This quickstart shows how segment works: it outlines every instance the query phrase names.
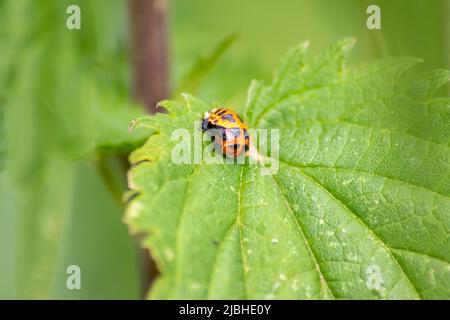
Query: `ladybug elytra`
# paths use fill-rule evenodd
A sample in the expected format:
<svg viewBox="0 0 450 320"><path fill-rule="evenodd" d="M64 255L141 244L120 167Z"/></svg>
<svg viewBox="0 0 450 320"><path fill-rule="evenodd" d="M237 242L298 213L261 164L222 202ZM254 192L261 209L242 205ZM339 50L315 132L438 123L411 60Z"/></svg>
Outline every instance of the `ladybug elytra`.
<svg viewBox="0 0 450 320"><path fill-rule="evenodd" d="M246 125L233 110L223 108L214 109L210 112L206 113L202 121L202 131L210 135L213 142L221 148L222 154L232 158L237 158L249 149L249 136Z"/></svg>

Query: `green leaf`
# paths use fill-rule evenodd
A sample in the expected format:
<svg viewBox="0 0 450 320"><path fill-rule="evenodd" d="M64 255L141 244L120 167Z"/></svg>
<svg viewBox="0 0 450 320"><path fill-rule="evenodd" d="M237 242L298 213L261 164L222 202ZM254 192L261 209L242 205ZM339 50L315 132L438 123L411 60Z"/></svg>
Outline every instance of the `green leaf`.
<svg viewBox="0 0 450 320"><path fill-rule="evenodd" d="M133 231L146 234L144 245L150 249L162 273L151 291L152 298L281 299L418 299L450 298L450 148L450 98L435 97L436 87L444 84L442 72L430 73L421 99L412 99L401 75L419 60L412 58L389 59L352 68L345 67L346 56L355 40L345 39L332 46L310 62L305 62L306 44L302 44L288 53L276 71L273 82L268 86L254 81L250 88L244 118L251 128L280 129L279 170L273 175L263 175L258 164L176 164L171 161L172 148L178 142L171 139L172 130L182 128L195 132L194 122L201 119L203 112L214 107L187 95L184 102L162 102L171 113L138 119L135 124L151 128L154 133L143 146L129 157L133 164L128 177L133 196L129 201L125 219Z"/></svg>
<svg viewBox="0 0 450 320"><path fill-rule="evenodd" d="M219 43L218 43L214 49L210 54L205 57L198 57L194 64L180 84L178 89L174 96L176 96L180 93L185 92L193 92L197 91L199 86L220 58L230 47L237 39L237 34L233 34L228 36Z"/></svg>
<svg viewBox="0 0 450 320"><path fill-rule="evenodd" d="M137 141L144 141L140 133L129 135L126 124L144 111L129 104L129 75L125 16L126 4L122 0L104 1L78 1L82 14L82 30L70 30L66 29L67 9L71 1L52 0L41 3L25 0L9 0L0 2L0 30L2 42L0 74L0 171L0 222L0 298L40 299L74 297L76 293L69 294L65 285L67 264L79 264L88 278L95 274L102 262L106 265L113 255L117 260L128 259L102 271L103 284L99 277L85 286L78 297L107 297L119 287L121 297L138 297L138 273L132 239L120 226L120 206L110 197L96 172L79 169L80 163L72 160L81 156L122 146L120 150L136 148ZM75 239L80 235L86 240L86 228L78 228L83 222L95 230L96 247ZM119 276L127 282L125 287L121 281L111 281ZM84 175L91 179L84 184ZM113 237L110 230L116 230Z"/></svg>

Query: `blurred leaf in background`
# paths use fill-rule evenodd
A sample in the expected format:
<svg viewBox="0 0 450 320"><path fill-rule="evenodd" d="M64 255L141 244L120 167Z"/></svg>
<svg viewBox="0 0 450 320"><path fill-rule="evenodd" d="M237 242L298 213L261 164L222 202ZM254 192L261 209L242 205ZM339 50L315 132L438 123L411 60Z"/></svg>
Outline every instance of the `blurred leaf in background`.
<svg viewBox="0 0 450 320"><path fill-rule="evenodd" d="M310 40L315 42L310 54L317 54L329 44L344 37L355 37L358 42L349 63L354 64L371 59L387 56L417 56L426 62L417 68L418 71L434 68L450 68L449 44L450 40L450 1L446 0L423 1L419 0L374 1L360 0L331 1L327 0L284 0L280 1L238 0L219 1L203 0L185 0L183 1L171 1L171 17L174 87L183 78L193 60L208 48L232 32L238 32L239 38L202 84L198 95L207 100L215 100L240 108L244 105L247 86L253 78L270 80L272 70L281 55L288 49L300 41ZM367 8L371 4L377 4L381 7L382 30L368 30L366 26Z"/></svg>
<svg viewBox="0 0 450 320"><path fill-rule="evenodd" d="M98 150L117 145L126 149L134 146L143 138L129 135L126 124L144 110L130 103L127 40L126 3L122 1L76 1L82 9L82 29L78 31L66 29L66 7L74 1L14 1L1 1L1 53L2 69L0 81L4 100L3 108L6 151L5 169L0 175L1 195L1 251L0 296L9 298L110 297L137 298L140 292L139 271L136 247L121 220L121 206L109 193L93 165L73 160L84 156L95 160L102 157ZM78 293L62 291L65 282L67 263L80 265L87 279L96 279Z"/></svg>
<svg viewBox="0 0 450 320"><path fill-rule="evenodd" d="M197 92L201 84L213 68L218 62L219 58L229 49L236 40L238 36L237 34L233 34L228 36L218 43L212 52L206 56L202 56L198 57L190 70L189 70L184 78L177 87L177 91L173 94L176 96L181 94L184 92L191 92L189 93Z"/></svg>

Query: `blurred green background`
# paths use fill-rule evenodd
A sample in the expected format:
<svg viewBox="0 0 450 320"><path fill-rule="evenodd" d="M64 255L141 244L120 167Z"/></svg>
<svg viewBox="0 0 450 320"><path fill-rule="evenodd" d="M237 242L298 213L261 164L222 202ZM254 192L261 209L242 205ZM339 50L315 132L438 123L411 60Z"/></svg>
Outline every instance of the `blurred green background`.
<svg viewBox="0 0 450 320"><path fill-rule="evenodd" d="M142 107L132 102L131 96L128 4L126 0L0 0L0 299L29 298L92 299L142 298L142 261L137 239L129 233L122 221L123 204L120 198L125 186L126 154L145 139L145 132L131 135L127 132L128 121L145 112ZM169 34L171 86L173 93L188 88L201 98L231 105L238 109L244 106L247 86L253 78L269 81L273 67L284 52L301 41L310 40L311 56L339 38L351 36L359 41L349 58L353 64L386 56L415 56L425 60L416 71L434 68L450 68L450 0L387 0L383 1L267 0L174 0L169 2ZM198 59L207 58L218 44L232 34L237 34L237 38L212 66L197 63L197 69L192 69ZM66 290L66 267L72 264L80 265L82 274L82 290ZM366 26L366 9L370 3L381 6L382 30L368 30ZM67 30L66 25L66 7L75 3L81 7L81 30ZM188 74L206 74L193 80Z"/></svg>

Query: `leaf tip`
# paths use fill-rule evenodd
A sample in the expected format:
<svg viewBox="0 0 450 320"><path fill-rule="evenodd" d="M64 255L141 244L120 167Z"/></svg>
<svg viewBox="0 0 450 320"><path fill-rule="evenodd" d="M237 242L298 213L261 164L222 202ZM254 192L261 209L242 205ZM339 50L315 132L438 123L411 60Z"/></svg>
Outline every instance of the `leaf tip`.
<svg viewBox="0 0 450 320"><path fill-rule="evenodd" d="M347 53L348 52L352 50L357 41L358 40L354 37L349 37L345 38L340 41L340 45L342 49L342 51Z"/></svg>
<svg viewBox="0 0 450 320"><path fill-rule="evenodd" d="M130 123L128 127L128 132L130 133L134 130L136 126L138 121L137 119L133 119Z"/></svg>
<svg viewBox="0 0 450 320"><path fill-rule="evenodd" d="M146 115L132 120L129 125L128 127L128 131L131 133L133 131L138 127L147 126L150 128L155 129L153 120L155 119L151 119L157 116L150 116Z"/></svg>
<svg viewBox="0 0 450 320"><path fill-rule="evenodd" d="M189 101L187 100L192 99L192 95L188 94L190 93L182 92L181 95L185 101Z"/></svg>
<svg viewBox="0 0 450 320"><path fill-rule="evenodd" d="M304 41L299 44L299 48L300 48L304 51L305 51L309 48L310 44L310 40L308 39Z"/></svg>

